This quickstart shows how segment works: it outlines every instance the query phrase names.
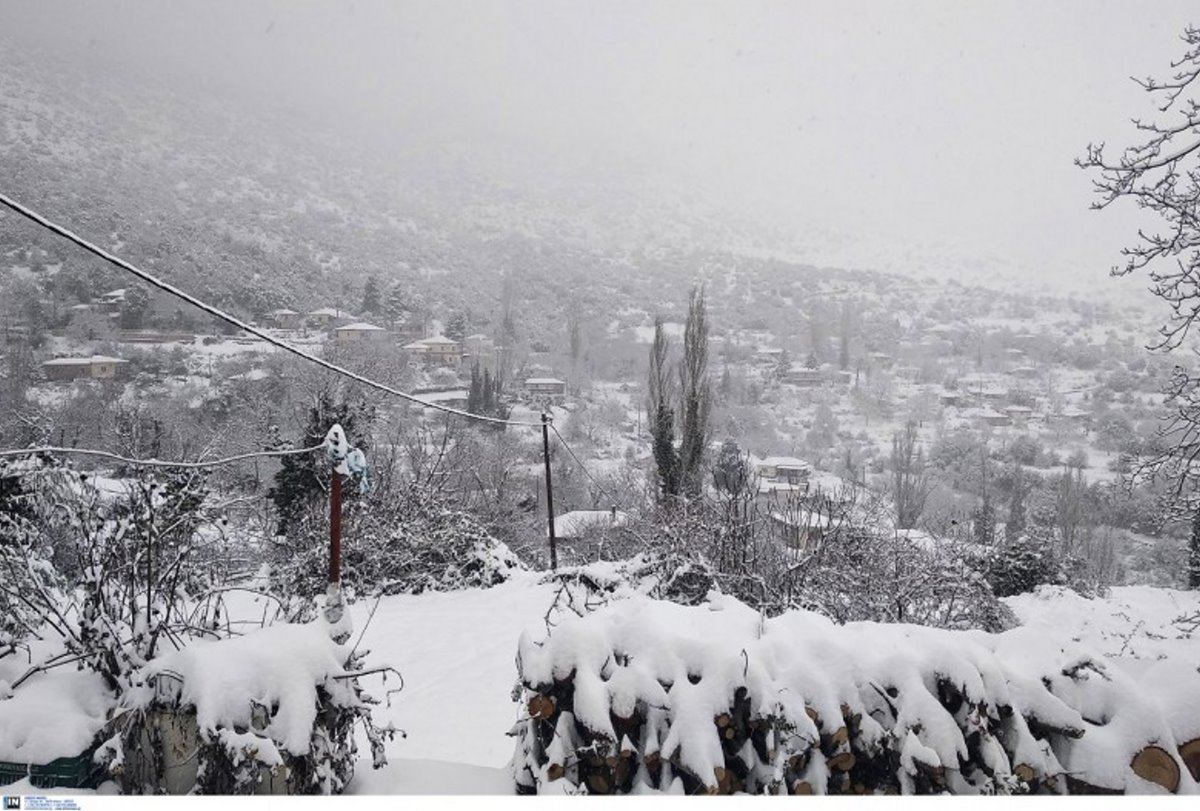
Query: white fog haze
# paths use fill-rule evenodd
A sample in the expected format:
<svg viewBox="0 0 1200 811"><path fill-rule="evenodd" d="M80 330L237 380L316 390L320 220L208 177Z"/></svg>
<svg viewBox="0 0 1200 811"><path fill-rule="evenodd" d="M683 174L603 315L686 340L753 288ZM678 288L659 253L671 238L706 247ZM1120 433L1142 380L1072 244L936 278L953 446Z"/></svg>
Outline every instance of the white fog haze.
<svg viewBox="0 0 1200 811"><path fill-rule="evenodd" d="M563 807L582 795L929 796L1101 796L1113 806L1200 793L1200 6L1193 0L494 0L0 0L0 805L3 811L83 811L123 795L186 796L196 805L320 794L336 805L395 806L395 795L442 796L467 807L538 794Z"/></svg>
<svg viewBox="0 0 1200 811"><path fill-rule="evenodd" d="M394 152L451 152L540 194L575 185L601 206L612 187L730 212L778 231L768 248L814 263L954 274L958 263L980 263L1023 279L1048 277L1085 286L1115 262L1117 226L1132 222L1131 211L1088 213L1090 180L1072 164L1091 141L1128 136L1128 118L1149 109L1130 76L1159 72L1190 10L1190 3L1155 3L1153 15L1131 3L619 3L170 2L49 2L4 2L0 36L28 58L52 54L68 73L116 70L131 78L123 93L182 86L242 104L293 111L354 149L365 147L385 161ZM271 126L249 113L243 126Z"/></svg>

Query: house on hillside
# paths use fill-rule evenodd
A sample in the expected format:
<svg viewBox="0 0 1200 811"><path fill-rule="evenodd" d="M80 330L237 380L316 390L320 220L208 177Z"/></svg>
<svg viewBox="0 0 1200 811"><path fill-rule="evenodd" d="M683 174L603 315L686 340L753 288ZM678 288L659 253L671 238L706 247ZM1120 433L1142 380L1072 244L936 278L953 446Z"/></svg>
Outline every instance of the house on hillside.
<svg viewBox="0 0 1200 811"><path fill-rule="evenodd" d="M996 427L1005 427L1012 424L1012 419L1008 414L999 412L989 408L980 409L978 416L982 422L989 426Z"/></svg>
<svg viewBox="0 0 1200 811"><path fill-rule="evenodd" d="M1012 405L1005 408L1003 413L1007 414L1015 425L1022 426L1026 424L1033 414L1033 409L1029 407L1016 405Z"/></svg>
<svg viewBox="0 0 1200 811"><path fill-rule="evenodd" d="M614 507L607 510L579 510L571 511L555 516L554 523L556 539L575 540L625 526L630 516Z"/></svg>
<svg viewBox="0 0 1200 811"><path fill-rule="evenodd" d="M461 345L456 341L439 335L412 342L403 346L403 351L413 360L432 366L444 366L457 367L461 361L462 357Z"/></svg>
<svg viewBox="0 0 1200 811"><path fill-rule="evenodd" d="M789 509L773 510L768 513L771 528L778 533L786 547L799 551L809 549L821 542L830 527L831 521L829 517L815 510L807 508L795 508Z"/></svg>
<svg viewBox="0 0 1200 811"><path fill-rule="evenodd" d="M579 564L602 560L609 560L627 557L635 540L628 526L630 516L614 507L608 510L582 510L570 511L555 517L554 524L556 538L560 545L558 551L561 560L570 564Z"/></svg>
<svg viewBox="0 0 1200 811"><path fill-rule="evenodd" d="M794 457L773 456L753 462L759 481L759 493L788 492L797 492L802 493L807 491L812 468L805 462Z"/></svg>
<svg viewBox="0 0 1200 811"><path fill-rule="evenodd" d="M810 388L819 387L825 384L825 375L818 369L793 366L782 377L782 381L789 384L805 388Z"/></svg>
<svg viewBox="0 0 1200 811"><path fill-rule="evenodd" d="M385 329L365 322L356 322L338 327L333 330L333 336L336 343L341 344L382 344L387 341L388 333Z"/></svg>
<svg viewBox="0 0 1200 811"><path fill-rule="evenodd" d="M303 323L303 318L299 312L285 308L270 311L266 317L266 323L274 328L292 330L299 329Z"/></svg>
<svg viewBox="0 0 1200 811"><path fill-rule="evenodd" d="M108 313L113 314L119 313L125 302L126 296L126 288L119 288L104 293L97 297L94 302L99 308Z"/></svg>
<svg viewBox="0 0 1200 811"><path fill-rule="evenodd" d="M84 378L89 379L113 379L121 376L129 361L113 357L95 355L88 357L67 357L51 359L43 362L42 367L47 379L51 381L66 381Z"/></svg>
<svg viewBox="0 0 1200 811"><path fill-rule="evenodd" d="M352 322L354 318L351 314L336 308L325 307L307 313L304 318L305 323L308 327L319 330L327 330L339 324Z"/></svg>
<svg viewBox="0 0 1200 811"><path fill-rule="evenodd" d="M1050 415L1049 420L1052 424L1080 427L1085 427L1090 423L1091 417L1090 412L1074 407L1067 407L1054 414Z"/></svg>
<svg viewBox="0 0 1200 811"><path fill-rule="evenodd" d="M524 380L524 388L527 398L536 402L547 402L558 405L564 403L567 392L567 386L566 382L556 378L548 377L531 377Z"/></svg>

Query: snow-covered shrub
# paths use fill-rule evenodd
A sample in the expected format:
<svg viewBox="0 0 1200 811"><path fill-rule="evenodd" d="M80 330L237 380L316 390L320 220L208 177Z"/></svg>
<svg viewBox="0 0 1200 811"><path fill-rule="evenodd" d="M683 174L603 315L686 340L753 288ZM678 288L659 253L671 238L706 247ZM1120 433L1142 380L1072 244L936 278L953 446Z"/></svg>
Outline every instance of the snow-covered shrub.
<svg viewBox="0 0 1200 811"><path fill-rule="evenodd" d="M53 550L37 518L43 507L40 493L30 480L32 476L48 472L48 464L43 460L0 461L0 658L13 650L12 646L30 638L46 620L40 605L43 600L55 603L61 602L64 582L52 562Z"/></svg>
<svg viewBox="0 0 1200 811"><path fill-rule="evenodd" d="M374 725L369 708L377 703L359 684L364 655L330 639L328 626L323 622L275 625L241 637L193 644L155 659L136 673L138 687L125 693L117 732L101 748L98 757L126 793L261 794L267 782L277 794L335 794L343 791L353 776L357 754L355 731L361 725L370 743L376 768L386 764L384 744L396 731Z"/></svg>
<svg viewBox="0 0 1200 811"><path fill-rule="evenodd" d="M693 605L714 587L774 615L795 607L816 610L839 622L863 621L908 622L945 628L999 630L1012 624L1011 615L996 598L983 574L987 563L968 542L910 533L899 533L878 521L867 508L842 500L817 496L763 509L750 499L735 505L723 501L699 502L663 515L658 525L643 529L649 552L658 562L660 583L657 596ZM815 530L801 541L797 527L811 524Z"/></svg>
<svg viewBox="0 0 1200 811"><path fill-rule="evenodd" d="M491 536L469 513L452 508L438 495L412 488L385 502L369 497L348 506L343 521L342 579L359 593L420 593L424 591L490 587L503 582L523 566L505 545ZM285 594L314 595L324 590L328 571L328 527L314 526L313 530L279 548L280 556L272 570L273 587Z"/></svg>
<svg viewBox="0 0 1200 811"><path fill-rule="evenodd" d="M911 625L864 623L837 625L812 612L790 611L771 619L735 600L720 595L704 606L688 607L637 597L616 601L583 616L566 615L544 635L523 634L517 659L526 711L515 727L514 779L520 792L669 793L875 794L900 793L975 794L1200 791L1182 766L1181 746L1194 727L1166 721L1179 715L1193 716L1189 690L1145 693L1129 677L1083 649L1066 649L1023 627L1001 634L960 633Z"/></svg>
<svg viewBox="0 0 1200 811"><path fill-rule="evenodd" d="M1068 580L1061 564L1057 559L1049 545L1035 538L1023 536L998 549L989 564L987 578L992 590L997 596L1002 597L1031 592L1039 585L1062 585Z"/></svg>

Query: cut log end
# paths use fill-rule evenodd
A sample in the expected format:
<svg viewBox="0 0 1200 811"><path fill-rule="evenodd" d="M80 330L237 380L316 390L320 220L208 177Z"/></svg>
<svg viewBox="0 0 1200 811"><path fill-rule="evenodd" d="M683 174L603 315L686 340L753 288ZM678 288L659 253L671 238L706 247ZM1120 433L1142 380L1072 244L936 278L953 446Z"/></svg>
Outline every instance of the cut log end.
<svg viewBox="0 0 1200 811"><path fill-rule="evenodd" d="M1181 745L1179 751L1181 757L1192 776L1195 780L1200 781L1200 737L1191 740Z"/></svg>
<svg viewBox="0 0 1200 811"><path fill-rule="evenodd" d="M1032 783L1036 777L1036 773L1033 767L1027 764L1019 764L1012 770L1016 777L1025 783Z"/></svg>
<svg viewBox="0 0 1200 811"><path fill-rule="evenodd" d="M828 758L827 764L830 769L836 771L848 771L854 767L856 760L855 755L850 752L843 752Z"/></svg>
<svg viewBox="0 0 1200 811"><path fill-rule="evenodd" d="M553 697L539 694L529 700L527 707L531 718L542 720L548 719L553 715L555 708L555 702Z"/></svg>
<svg viewBox="0 0 1200 811"><path fill-rule="evenodd" d="M1135 774L1143 779L1156 784L1172 793L1176 793L1179 787L1181 774L1177 763L1170 753L1158 746L1152 745L1144 748L1135 755L1131 763L1131 767Z"/></svg>
<svg viewBox="0 0 1200 811"><path fill-rule="evenodd" d="M811 784L805 781L796 781L792 787L792 793L795 795L809 796L815 794Z"/></svg>

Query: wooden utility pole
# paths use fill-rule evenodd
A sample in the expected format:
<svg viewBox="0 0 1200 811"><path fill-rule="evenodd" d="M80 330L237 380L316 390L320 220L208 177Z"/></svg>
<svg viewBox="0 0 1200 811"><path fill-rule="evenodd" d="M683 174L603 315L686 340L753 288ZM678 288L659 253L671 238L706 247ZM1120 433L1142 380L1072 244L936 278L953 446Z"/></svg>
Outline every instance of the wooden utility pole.
<svg viewBox="0 0 1200 811"><path fill-rule="evenodd" d="M553 502L552 483L549 443L549 430L550 418L548 412L542 412L542 425L547 501L547 516L549 537L550 559L552 571L556 571L557 567L556 537Z"/></svg>

